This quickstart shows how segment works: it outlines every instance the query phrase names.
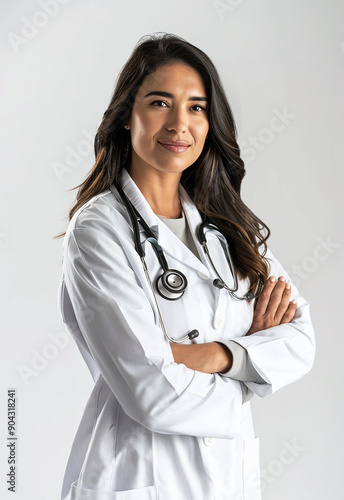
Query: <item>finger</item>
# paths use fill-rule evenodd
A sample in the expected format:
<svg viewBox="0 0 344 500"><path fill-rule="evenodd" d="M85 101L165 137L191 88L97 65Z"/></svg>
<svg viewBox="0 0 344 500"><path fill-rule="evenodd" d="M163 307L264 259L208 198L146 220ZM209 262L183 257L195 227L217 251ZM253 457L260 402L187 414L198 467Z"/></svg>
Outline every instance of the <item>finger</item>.
<svg viewBox="0 0 344 500"><path fill-rule="evenodd" d="M290 297L291 293L291 286L289 283L285 283L285 287L279 304L275 315L275 320L279 325L283 317L289 306Z"/></svg>
<svg viewBox="0 0 344 500"><path fill-rule="evenodd" d="M262 289L262 291L258 298L256 302L255 309L255 316L257 315L261 315L265 314L266 311L270 300L271 294L273 290L276 285L277 281L275 276L271 276L265 283Z"/></svg>
<svg viewBox="0 0 344 500"><path fill-rule="evenodd" d="M296 300L290 301L287 309L283 316L281 321L280 324L290 323L293 319L295 315L297 308L297 304Z"/></svg>
<svg viewBox="0 0 344 500"><path fill-rule="evenodd" d="M273 318L275 318L276 314L281 302L285 288L286 284L285 277L281 275L277 281L276 285L273 290L271 294L270 300L267 308L266 313L267 314Z"/></svg>

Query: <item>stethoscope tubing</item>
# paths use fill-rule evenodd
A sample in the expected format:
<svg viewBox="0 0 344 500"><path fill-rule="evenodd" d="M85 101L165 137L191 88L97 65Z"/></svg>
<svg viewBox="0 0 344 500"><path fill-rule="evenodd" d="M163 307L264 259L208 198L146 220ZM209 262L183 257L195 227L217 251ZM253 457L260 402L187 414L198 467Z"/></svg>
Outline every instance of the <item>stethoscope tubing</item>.
<svg viewBox="0 0 344 500"><path fill-rule="evenodd" d="M146 222L125 194L122 188L117 184L116 188L128 212L131 222L134 235L134 241L135 249L140 257L146 278L152 291L162 330L166 338L170 342L180 344L187 340L191 340L199 335L198 331L194 330L180 339L175 339L168 335L163 319L154 288L145 259L145 255L144 242L141 244L139 223L149 237L144 241L148 241L152 246L159 262L164 272L157 280L157 290L161 296L168 300L176 300L183 296L185 290L187 285L187 279L181 272L174 269L169 269L167 261L162 248L159 244L154 234ZM220 289L225 289L231 296L237 300L244 300L249 301L258 296L263 282L260 277L255 294L249 292L243 296L237 295L239 285L226 239L215 225L209 222L205 221L199 225L197 232L198 238L201 244L206 257L214 273L217 277L213 282L214 286ZM233 288L230 288L223 279L217 269L211 257L207 243L206 234L207 230L214 231L223 249L233 280ZM178 283L170 287L164 280L166 276L170 277L168 273L176 275L175 277L183 282L182 286L178 286Z"/></svg>

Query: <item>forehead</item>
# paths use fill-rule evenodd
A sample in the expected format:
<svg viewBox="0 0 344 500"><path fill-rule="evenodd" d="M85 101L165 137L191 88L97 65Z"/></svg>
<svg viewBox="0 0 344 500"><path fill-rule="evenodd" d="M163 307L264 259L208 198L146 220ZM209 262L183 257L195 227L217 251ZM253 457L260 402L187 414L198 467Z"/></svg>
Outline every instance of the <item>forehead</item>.
<svg viewBox="0 0 344 500"><path fill-rule="evenodd" d="M142 83L137 93L138 97L142 97L147 93L156 90L164 91L174 93L181 93L197 95L206 97L206 89L201 75L193 67L180 63L174 63L176 64L165 65L161 66L156 70L148 75L147 76Z"/></svg>

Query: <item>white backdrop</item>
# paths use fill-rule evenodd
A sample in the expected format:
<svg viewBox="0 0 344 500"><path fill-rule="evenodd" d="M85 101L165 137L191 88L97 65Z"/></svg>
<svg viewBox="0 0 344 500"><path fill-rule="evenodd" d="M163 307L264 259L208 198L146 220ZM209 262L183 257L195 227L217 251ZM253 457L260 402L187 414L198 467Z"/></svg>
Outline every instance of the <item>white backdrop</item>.
<svg viewBox="0 0 344 500"><path fill-rule="evenodd" d="M60 275L62 239L52 238L67 227L67 215L77 191L67 191L81 182L93 164L93 137L111 97L117 75L140 36L161 30L182 36L206 52L217 66L233 109L247 171L243 186L243 199L271 228L270 248L290 272L303 295L310 301L317 339L317 357L313 371L302 380L265 399L252 400L257 435L261 437L263 500L319 500L342 497L343 400L342 396L343 364L342 309L343 219L343 162L344 4L341 0L188 0L161 1L155 0L19 0L1 3L1 188L0 251L1 267L1 332L0 497L4 500L58 500L68 453L93 381L72 340L67 336L57 310L57 291ZM16 494L7 491L8 483L7 389L16 388Z"/></svg>

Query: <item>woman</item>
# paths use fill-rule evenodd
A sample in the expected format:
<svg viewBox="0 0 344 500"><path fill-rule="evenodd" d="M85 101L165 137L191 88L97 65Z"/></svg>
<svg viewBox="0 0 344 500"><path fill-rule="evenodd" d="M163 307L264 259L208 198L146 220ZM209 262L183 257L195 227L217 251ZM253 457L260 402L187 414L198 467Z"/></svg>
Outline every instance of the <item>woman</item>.
<svg viewBox="0 0 344 500"><path fill-rule="evenodd" d="M84 413L71 452L64 480L62 498L77 500L161 499L165 500L260 499L258 441L253 430L249 399L255 394L263 397L298 379L310 370L314 356L314 340L308 305L289 282L287 274L265 245L270 230L244 205L240 197L240 185L245 172L236 138L234 121L216 70L205 53L181 38L167 34L151 36L140 41L119 76L114 94L97 133L95 141L96 163L86 180L81 184L64 241L63 273L59 292L61 313L96 382ZM204 252L208 249L216 271ZM200 244L206 238L207 247Z"/></svg>

